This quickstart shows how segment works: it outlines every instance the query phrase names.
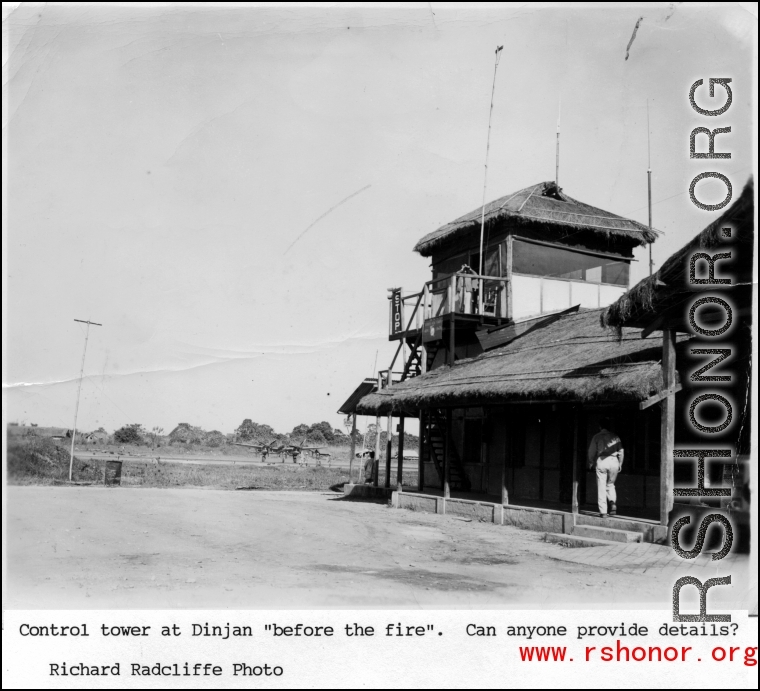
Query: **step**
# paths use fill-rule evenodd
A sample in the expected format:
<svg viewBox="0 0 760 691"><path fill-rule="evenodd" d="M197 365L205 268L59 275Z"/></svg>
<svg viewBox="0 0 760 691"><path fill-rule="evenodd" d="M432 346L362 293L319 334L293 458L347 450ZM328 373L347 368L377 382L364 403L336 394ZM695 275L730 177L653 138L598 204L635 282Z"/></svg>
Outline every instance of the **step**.
<svg viewBox="0 0 760 691"><path fill-rule="evenodd" d="M581 548L605 546L610 546L615 544L614 542L607 540L588 537L582 537L574 535L559 533L546 533L544 536L545 541L551 543L570 548Z"/></svg>
<svg viewBox="0 0 760 691"><path fill-rule="evenodd" d="M583 538L590 538L623 543L635 543L643 541L643 536L641 532L638 532L586 525L575 525L572 530L572 535Z"/></svg>
<svg viewBox="0 0 760 691"><path fill-rule="evenodd" d="M576 525L582 525L607 528L607 527L619 530L637 532L643 533L643 540L647 542L666 543L668 536L668 531L667 526L662 526L652 521L639 520L627 518L609 517L602 517L585 514L578 514L576 518Z"/></svg>

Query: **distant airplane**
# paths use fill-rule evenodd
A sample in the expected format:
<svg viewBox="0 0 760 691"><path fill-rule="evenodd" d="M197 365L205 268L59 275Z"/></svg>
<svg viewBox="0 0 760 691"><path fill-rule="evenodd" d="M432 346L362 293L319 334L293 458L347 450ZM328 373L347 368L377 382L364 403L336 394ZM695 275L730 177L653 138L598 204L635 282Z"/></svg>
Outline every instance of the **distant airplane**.
<svg viewBox="0 0 760 691"><path fill-rule="evenodd" d="M317 452L326 446L305 446L306 436L303 439L299 444L291 444L286 446L285 450L292 455L293 462L297 464L299 456L305 451L310 451Z"/></svg>
<svg viewBox="0 0 760 691"><path fill-rule="evenodd" d="M238 442L232 443L234 445L253 448L260 452L262 461L265 461L270 453L280 453L288 448L284 445L276 446L280 443L276 440L266 443L262 442L251 444Z"/></svg>

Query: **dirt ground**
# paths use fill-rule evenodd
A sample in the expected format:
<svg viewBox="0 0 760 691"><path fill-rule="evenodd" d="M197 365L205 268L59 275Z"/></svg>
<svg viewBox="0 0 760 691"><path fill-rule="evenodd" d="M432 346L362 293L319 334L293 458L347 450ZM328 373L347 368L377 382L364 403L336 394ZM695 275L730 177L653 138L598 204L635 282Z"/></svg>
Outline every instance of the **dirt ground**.
<svg viewBox="0 0 760 691"><path fill-rule="evenodd" d="M7 584L4 607L12 609L185 608L271 609L276 608L436 608L593 607L667 605L672 578L658 572L621 574L611 569L563 561L563 554L572 550L543 542L541 533L391 508L381 503L349 501L334 493L121 488L8 486L7 490Z"/></svg>

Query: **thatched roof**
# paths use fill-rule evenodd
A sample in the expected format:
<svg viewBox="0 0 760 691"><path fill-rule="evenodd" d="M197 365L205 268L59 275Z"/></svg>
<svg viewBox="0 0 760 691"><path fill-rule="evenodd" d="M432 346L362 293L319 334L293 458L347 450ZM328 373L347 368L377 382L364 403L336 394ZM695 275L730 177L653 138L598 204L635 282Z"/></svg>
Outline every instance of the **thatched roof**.
<svg viewBox="0 0 760 691"><path fill-rule="evenodd" d="M351 415L356 413L356 404L365 396L373 391L377 388L377 382L375 378L365 378L338 410L338 413L344 415Z"/></svg>
<svg viewBox="0 0 760 691"><path fill-rule="evenodd" d="M642 224L578 201L565 194L553 181L539 183L488 203L485 208L485 219L487 226L503 219L521 223L537 223L557 232L557 240L573 232L580 230L625 242L633 246L644 245L654 241L659 233ZM413 248L423 256L430 256L436 248L454 236L480 226L482 208L479 207L471 212L443 226L423 237Z"/></svg>
<svg viewBox="0 0 760 691"><path fill-rule="evenodd" d="M660 269L651 276L641 281L601 313L601 325L613 327L632 326L645 327L670 312L682 316L686 313L683 306L692 296L693 291L704 291L706 286L688 284L689 256L698 251L713 251L719 248L724 251L732 251L731 261L725 260L716 264L716 277L729 266L734 283L751 283L754 228L754 180L750 177L741 194L722 215L666 260ZM725 227L732 227L731 237L727 238L721 230ZM725 292L726 286L717 286L718 290Z"/></svg>
<svg viewBox="0 0 760 691"><path fill-rule="evenodd" d="M661 340L659 336L642 339L638 330L624 329L620 339L599 324L600 309L566 315L499 348L470 359L436 369L430 372L394 385L389 389L367 395L357 405L358 414L416 413L420 407L497 404L520 401L576 401L580 402L641 401L662 390L661 360Z"/></svg>

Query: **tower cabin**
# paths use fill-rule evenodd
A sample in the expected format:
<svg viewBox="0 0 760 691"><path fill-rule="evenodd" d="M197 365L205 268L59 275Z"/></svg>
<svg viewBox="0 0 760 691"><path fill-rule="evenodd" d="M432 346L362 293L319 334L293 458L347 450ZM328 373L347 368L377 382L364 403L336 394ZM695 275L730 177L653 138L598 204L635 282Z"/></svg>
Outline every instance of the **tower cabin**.
<svg viewBox="0 0 760 691"><path fill-rule="evenodd" d="M481 262L481 207L431 232L418 241L413 249L431 260L432 275L416 293L406 293L401 289L390 289L389 340L400 342L390 368L382 373L386 385L483 353L492 334L498 327L514 325L517 330L529 327L531 321L572 308L603 308L613 303L627 291L634 248L654 241L658 233L641 224L571 198L553 182L542 182L490 202L484 210L483 256Z"/></svg>

